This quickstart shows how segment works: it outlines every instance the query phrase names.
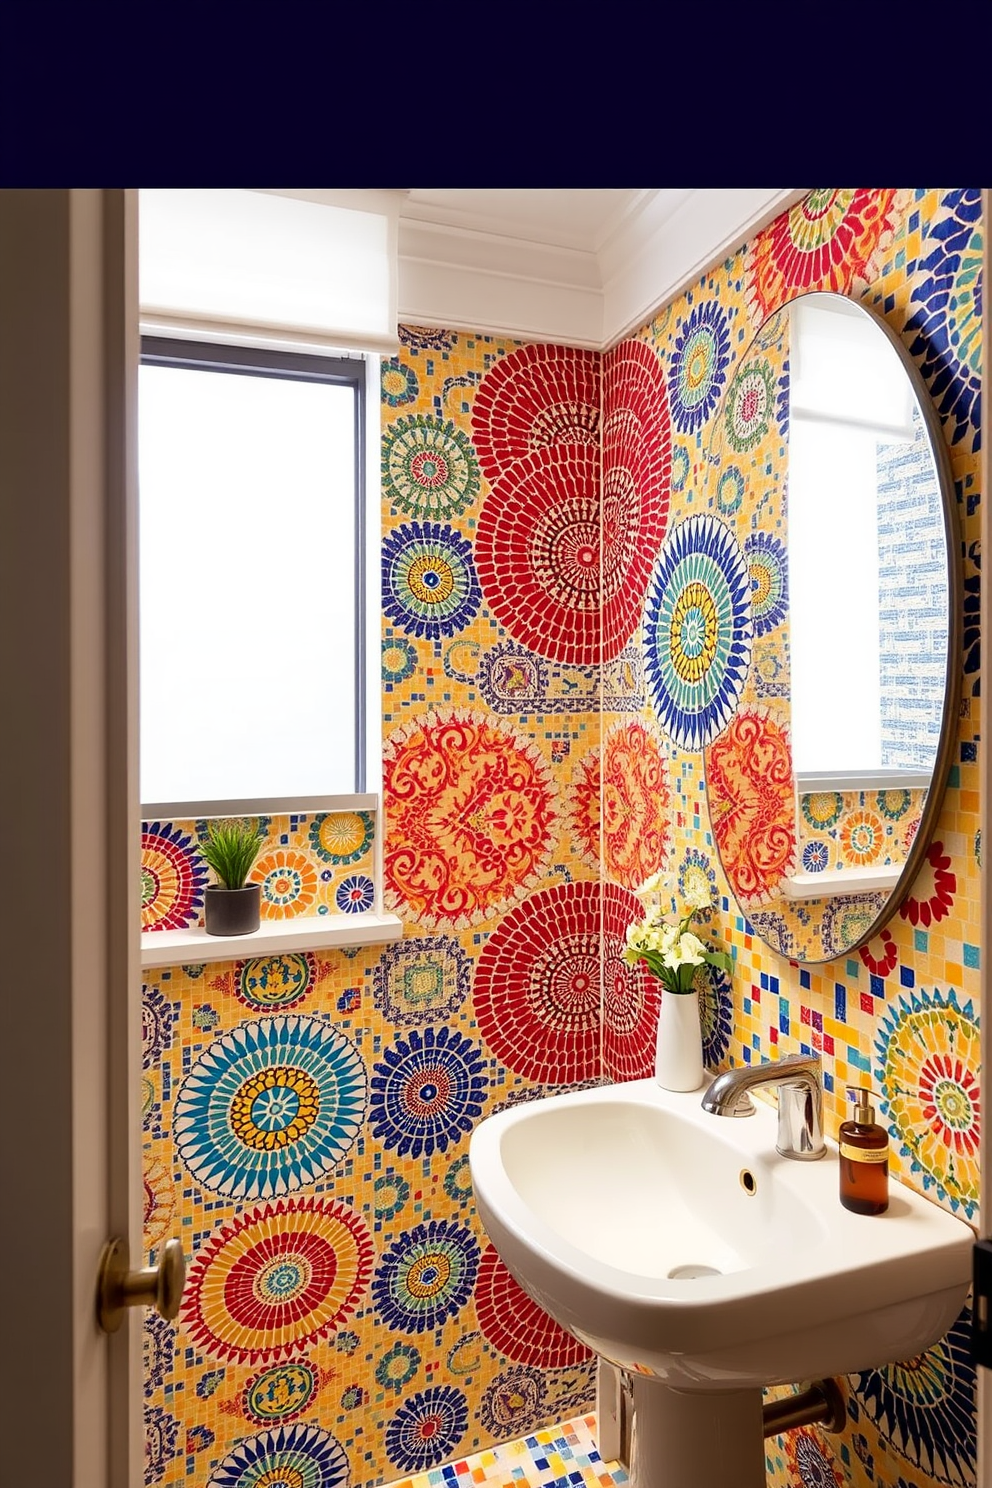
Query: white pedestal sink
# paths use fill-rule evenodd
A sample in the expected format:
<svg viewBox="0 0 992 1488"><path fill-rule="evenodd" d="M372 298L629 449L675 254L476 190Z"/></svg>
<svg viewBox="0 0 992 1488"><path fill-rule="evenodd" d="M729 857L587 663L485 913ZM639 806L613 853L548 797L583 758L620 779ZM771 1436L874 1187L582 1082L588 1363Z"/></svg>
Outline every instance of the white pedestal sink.
<svg viewBox="0 0 992 1488"><path fill-rule="evenodd" d="M650 1079L536 1099L483 1119L470 1141L470 1166L480 1218L503 1262L526 1292L566 1329L633 1378L634 1421L629 1464L634 1488L764 1488L761 1388L850 1373L911 1357L939 1340L959 1315L970 1285L974 1234L968 1224L892 1179L888 1212L876 1217L854 1215L840 1206L836 1146L815 1163L789 1160L776 1153L777 1112L759 1099L754 1116L742 1120L710 1115L701 1109L702 1092L670 1093Z"/></svg>

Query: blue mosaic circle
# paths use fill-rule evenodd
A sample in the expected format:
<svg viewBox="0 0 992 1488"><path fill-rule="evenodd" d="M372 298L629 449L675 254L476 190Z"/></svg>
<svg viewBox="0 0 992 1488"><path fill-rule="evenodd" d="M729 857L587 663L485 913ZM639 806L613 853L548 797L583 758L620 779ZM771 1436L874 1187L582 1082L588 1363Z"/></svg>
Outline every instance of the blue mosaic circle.
<svg viewBox="0 0 992 1488"><path fill-rule="evenodd" d="M437 1328L460 1311L471 1295L479 1265L479 1246L468 1228L451 1221L432 1221L417 1226L399 1238L384 1255L372 1284L372 1292L378 1312L392 1327L408 1332L423 1332Z"/></svg>
<svg viewBox="0 0 992 1488"><path fill-rule="evenodd" d="M414 369L396 358L382 360L380 374L381 399L390 408L397 408L416 400L419 392L419 383Z"/></svg>
<svg viewBox="0 0 992 1488"><path fill-rule="evenodd" d="M348 914L364 913L372 908L375 900L375 889L373 881L368 876L355 874L347 877L335 889L335 904L340 912Z"/></svg>
<svg viewBox="0 0 992 1488"><path fill-rule="evenodd" d="M863 941L883 910L888 896L886 892L851 894L836 898L825 906L820 931L824 959L831 959L842 954Z"/></svg>
<svg viewBox="0 0 992 1488"><path fill-rule="evenodd" d="M943 215L925 239L917 269L923 278L912 290L911 305L917 307L904 327L904 335L913 333L909 353L917 359L952 446L966 438L972 450L980 448L981 381L982 271L981 191L976 187L945 192L940 199Z"/></svg>
<svg viewBox="0 0 992 1488"><path fill-rule="evenodd" d="M390 687L398 685L413 675L417 667L418 653L413 643L404 637L389 635L382 641L381 652L382 657L381 664L383 682Z"/></svg>
<svg viewBox="0 0 992 1488"><path fill-rule="evenodd" d="M881 815L890 820L899 820L907 814L912 804L912 793L907 789L890 789L877 792L875 799L876 806Z"/></svg>
<svg viewBox="0 0 992 1488"><path fill-rule="evenodd" d="M399 1026L422 1023L452 1015L464 1003L470 991L473 963L456 938L436 935L431 937L405 937L400 941L385 947L373 974L374 1001L377 1007L392 1024Z"/></svg>
<svg viewBox="0 0 992 1488"><path fill-rule="evenodd" d="M374 1214L377 1219L387 1221L392 1220L400 1211L408 1200L410 1192L410 1184L403 1176L389 1169L374 1181Z"/></svg>
<svg viewBox="0 0 992 1488"><path fill-rule="evenodd" d="M386 1450L390 1459L401 1471L409 1473L419 1472L447 1461L452 1457L468 1426L468 1411L464 1394L453 1386L444 1385L431 1387L411 1397L403 1404L386 1428Z"/></svg>
<svg viewBox="0 0 992 1488"><path fill-rule="evenodd" d="M371 1082L370 1119L373 1136L399 1155L417 1157L443 1152L470 1132L480 1115L489 1082L477 1047L466 1037L448 1027L430 1028L410 1031L409 1038L397 1038L393 1047L385 1050L383 1062L375 1063Z"/></svg>
<svg viewBox="0 0 992 1488"><path fill-rule="evenodd" d="M317 1427L301 1423L270 1429L240 1443L214 1470L207 1483L207 1488L346 1488L350 1473L348 1458L340 1442L330 1433Z"/></svg>
<svg viewBox="0 0 992 1488"><path fill-rule="evenodd" d="M788 617L788 555L785 545L771 533L759 531L748 536L742 548L751 575L751 605L755 636L763 637L779 626Z"/></svg>
<svg viewBox="0 0 992 1488"><path fill-rule="evenodd" d="M401 1389L412 1380L420 1367L421 1357L419 1351L411 1345L397 1343L383 1355L375 1369L375 1378L383 1388Z"/></svg>
<svg viewBox="0 0 992 1488"><path fill-rule="evenodd" d="M254 1010L270 1012L284 1011L301 1000L312 990L318 979L317 961L311 952L285 953L269 957L251 958L235 969L234 992L239 1001Z"/></svg>
<svg viewBox="0 0 992 1488"><path fill-rule="evenodd" d="M175 1106L174 1135L179 1154L192 1176L205 1188L228 1197L250 1200L278 1197L317 1181L331 1171L349 1149L361 1130L366 1105L366 1075L362 1058L350 1040L326 1020L302 1016L281 1016L239 1025L210 1046L195 1062L179 1090Z"/></svg>
<svg viewBox="0 0 992 1488"><path fill-rule="evenodd" d="M967 1306L947 1334L933 1346L908 1361L891 1364L852 1376L852 1396L874 1423L892 1450L933 1482L958 1488L974 1488L977 1446L975 1408L976 1368L970 1357L971 1311Z"/></svg>
<svg viewBox="0 0 992 1488"><path fill-rule="evenodd" d="M481 602L481 592L473 560L471 542L451 527L434 522L411 522L394 529L383 542L382 574L383 578L382 608L386 617L411 634L428 639L453 636L475 617Z"/></svg>
<svg viewBox="0 0 992 1488"><path fill-rule="evenodd" d="M749 671L753 630L750 595L751 577L745 556L729 528L712 516L704 515L683 520L668 537L650 580L644 618L645 673L650 698L662 727L679 747L698 752L727 726L736 711Z"/></svg>
<svg viewBox="0 0 992 1488"><path fill-rule="evenodd" d="M695 307L677 335L670 364L670 392L672 421L681 432L695 434L710 417L718 404L730 355L730 338L725 314L718 301L712 298Z"/></svg>
<svg viewBox="0 0 992 1488"><path fill-rule="evenodd" d="M802 856L802 865L804 870L809 873L818 873L824 871L828 865L829 859L829 850L826 843L818 839L807 842L803 849Z"/></svg>
<svg viewBox="0 0 992 1488"><path fill-rule="evenodd" d="M368 852L374 837L374 815L367 811L344 811L318 814L311 823L308 833L308 842L316 857L325 862L343 865L358 861Z"/></svg>
<svg viewBox="0 0 992 1488"><path fill-rule="evenodd" d="M684 489L691 469L690 457L687 449L680 445L673 445L672 449L671 470L671 490L678 493Z"/></svg>
<svg viewBox="0 0 992 1488"><path fill-rule="evenodd" d="M732 465L727 467L721 472L716 485L716 506L721 515L732 516L739 510L743 502L746 488L745 478L738 467Z"/></svg>

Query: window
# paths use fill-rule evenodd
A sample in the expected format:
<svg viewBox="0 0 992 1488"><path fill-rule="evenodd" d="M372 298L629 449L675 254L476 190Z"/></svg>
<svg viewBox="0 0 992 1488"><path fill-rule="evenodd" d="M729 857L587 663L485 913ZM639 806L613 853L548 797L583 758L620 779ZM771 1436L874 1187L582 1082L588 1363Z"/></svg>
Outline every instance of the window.
<svg viewBox="0 0 992 1488"><path fill-rule="evenodd" d="M144 338L139 381L140 790L143 804L297 801L366 791L365 360Z"/></svg>

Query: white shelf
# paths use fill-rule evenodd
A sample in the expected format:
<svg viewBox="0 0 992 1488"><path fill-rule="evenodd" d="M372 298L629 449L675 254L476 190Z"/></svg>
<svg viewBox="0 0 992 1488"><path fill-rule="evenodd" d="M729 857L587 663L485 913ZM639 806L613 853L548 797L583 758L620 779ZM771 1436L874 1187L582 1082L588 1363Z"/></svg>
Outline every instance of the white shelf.
<svg viewBox="0 0 992 1488"><path fill-rule="evenodd" d="M243 959L305 949L329 949L385 943L401 939L403 932L403 922L395 915L364 913L353 915L302 916L286 920L262 921L258 930L250 934L233 936L208 935L202 927L162 931L143 931L141 937L141 962L143 968L151 968Z"/></svg>

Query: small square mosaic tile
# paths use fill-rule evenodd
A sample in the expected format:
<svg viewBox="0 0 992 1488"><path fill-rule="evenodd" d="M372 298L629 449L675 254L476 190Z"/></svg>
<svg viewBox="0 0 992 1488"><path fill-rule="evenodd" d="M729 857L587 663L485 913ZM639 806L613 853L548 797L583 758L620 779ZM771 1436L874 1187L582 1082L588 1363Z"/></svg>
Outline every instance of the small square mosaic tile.
<svg viewBox="0 0 992 1488"><path fill-rule="evenodd" d="M628 1482L628 1474L618 1462L604 1463L596 1444L596 1417L590 1414L533 1433L525 1437L398 1481L390 1488L608 1488Z"/></svg>

